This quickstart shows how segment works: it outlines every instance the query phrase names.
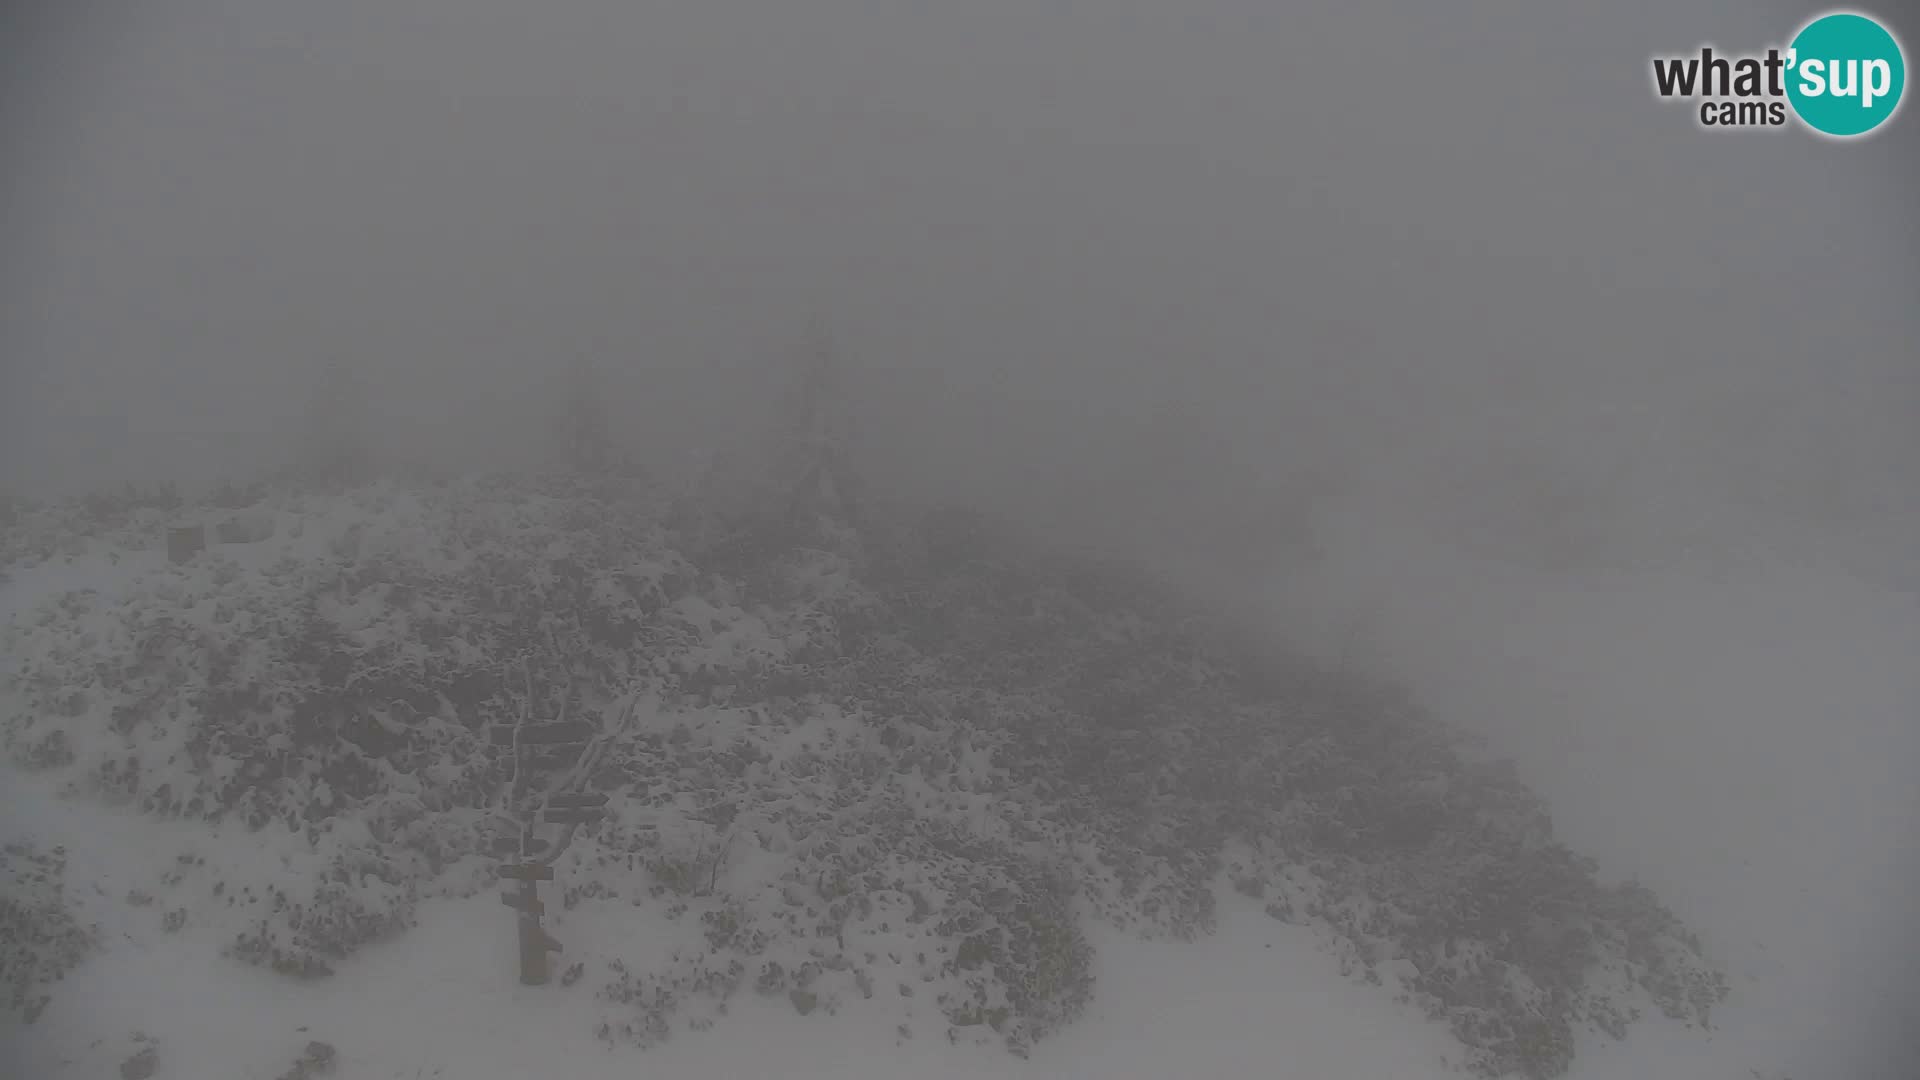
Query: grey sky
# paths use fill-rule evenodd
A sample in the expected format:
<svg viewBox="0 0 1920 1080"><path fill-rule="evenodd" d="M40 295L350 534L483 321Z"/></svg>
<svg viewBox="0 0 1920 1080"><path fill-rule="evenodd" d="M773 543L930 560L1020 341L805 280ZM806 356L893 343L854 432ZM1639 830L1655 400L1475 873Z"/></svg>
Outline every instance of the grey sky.
<svg viewBox="0 0 1920 1080"><path fill-rule="evenodd" d="M1284 14L1253 2L726 5L222 4L197 0L144 7L42 35L18 131L6 266L8 479L21 484L253 463L326 354L352 354L374 371L397 419L385 436L411 451L511 445L530 390L577 352L631 370L631 437L652 449L708 427L730 397L714 373L746 374L821 312L927 455L976 479L1086 486L1072 468L1033 470L1055 447L978 432L997 421L1042 443L1115 435L1176 401L1195 427L1262 460L1396 475L1496 449L1614 472L1805 472L1809 445L1838 472L1913 455L1916 213L1899 193L1913 125L1864 146L1830 147L1797 132L1710 139L1648 93L1645 54L1698 43L1761 44L1791 29L1793 16L1579 13L1344 4Z"/></svg>
<svg viewBox="0 0 1920 1080"><path fill-rule="evenodd" d="M741 437L775 362L817 314L833 325L880 469L895 483L1009 509L1076 540L1154 556L1260 612L1347 626L1371 611L1382 650L1498 729L1530 732L1534 765L1549 773L1572 728L1636 709L1603 761L1620 770L1720 738L1791 729L1809 700L1773 712L1798 658L1839 680L1848 663L1775 641L1739 654L1752 686L1704 702L1667 663L1718 618L1747 618L1725 578L1669 593L1641 584L1643 608L1492 590L1480 564L1430 555L1402 533L1536 565L1577 552L1696 568L1701 554L1755 543L1907 573L1920 510L1920 117L1910 102L1891 130L1861 145L1829 145L1799 131L1710 135L1650 94L1651 53L1776 44L1814 9L1745 5L1179 1L714 3L172 0L103 7L8 36L0 198L0 487L41 490L246 473L285 451L317 364L353 356L378 388L385 450L436 460L509 460L546 440L553 379L579 354L609 369L627 443L662 463ZM1467 610L1481 630L1567 632L1582 650L1652 634L1614 659L1628 675L1566 674L1575 690L1512 689L1506 660L1444 637ZM1920 643L1910 601L1867 615L1829 596L1832 641L1871 625L1877 645ZM1903 699L1889 659L1869 668L1887 692L1857 710L1876 733ZM1303 531L1337 550L1312 578L1286 575ZM1710 754L1658 774L1671 808ZM1885 6L1914 51L1920 18ZM1875 814L1912 812L1913 801L1876 793ZM1543 727L1551 693L1585 695ZM1664 730L1668 708L1712 718Z"/></svg>

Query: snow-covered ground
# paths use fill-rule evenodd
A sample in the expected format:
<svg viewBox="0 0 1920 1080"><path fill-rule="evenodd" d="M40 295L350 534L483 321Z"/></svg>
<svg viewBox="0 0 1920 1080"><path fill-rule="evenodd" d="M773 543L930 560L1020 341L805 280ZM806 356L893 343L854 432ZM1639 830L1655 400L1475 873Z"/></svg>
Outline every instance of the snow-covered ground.
<svg viewBox="0 0 1920 1080"><path fill-rule="evenodd" d="M242 835L209 838L197 827L150 821L60 799L39 780L11 778L2 802L6 831L69 847L69 874L100 886L82 902L85 918L101 920L106 948L63 982L53 1004L34 1026L3 1028L0 1056L15 1077L62 1080L108 1076L134 1051L136 1032L157 1040L162 1080L268 1079L283 1074L310 1039L332 1044L342 1080L518 1080L535 1075L594 1080L656 1075L695 1080L780 1076L794 1080L961 1080L995 1078L1291 1080L1404 1080L1450 1076L1459 1044L1382 991L1339 975L1334 957L1316 949L1311 929L1270 920L1253 903L1224 892L1220 932L1197 943L1143 942L1114 931L1097 931L1099 995L1083 1019L1020 1060L995 1047L949 1044L935 1008L902 1039L894 1012L852 1004L836 1015L799 1016L784 998L738 1000L726 1021L705 1032L681 1032L656 1048L610 1047L594 1039L589 986L525 988L516 984L512 914L488 897L436 903L424 909L417 930L344 961L333 978L302 984L220 957L220 937L188 927L166 934L156 908L129 906L121 898L185 846L220 862L255 857ZM1573 1080L1640 1077L1753 1080L1752 1032L1765 1032L1769 1018L1742 1015L1736 1002L1729 1009L1730 1033L1710 1039L1650 1019L1623 1045L1595 1039L1576 1062ZM573 948L602 935L657 939L664 952L685 932L649 907L559 912L551 922L556 937Z"/></svg>
<svg viewBox="0 0 1920 1080"><path fill-rule="evenodd" d="M1920 1059L1895 1047L1920 1022L1920 999L1893 958L1913 951L1888 934L1910 893L1915 797L1904 770L1920 758L1917 669L1903 648L1920 640L1911 599L1783 568L1721 578L1624 577L1603 583L1451 577L1408 554L1402 579L1388 578L1375 643L1444 713L1482 727L1552 801L1561 833L1616 875L1638 875L1674 901L1734 983L1710 1036L1650 1017L1621 1042L1588 1037L1574 1062L1571 1080L1694 1078L1701 1080L1891 1080ZM309 1039L332 1044L342 1079L671 1076L684 1080L769 1076L842 1080L995 1077L1377 1080L1451 1075L1459 1043L1382 989L1344 977L1309 928L1277 922L1223 888L1219 933L1195 943L1146 942L1096 927L1097 996L1084 1017L1019 1060L996 1047L952 1044L932 1002L902 1036L896 1001L801 1017L785 999L743 995L726 1021L646 1050L596 1040L591 984L526 989L515 984L513 917L490 896L424 903L416 930L343 961L332 979L298 983L222 957L226 937L193 921L169 933L163 907L127 903L185 849L226 867L273 856L244 832L157 821L58 796L51 781L10 771L0 785L0 840L64 846L82 920L100 927L103 949L66 978L36 1024L0 1019L0 1075L59 1080L111 1076L140 1032L158 1041L161 1080L268 1079L283 1075ZM46 563L0 588L2 618L85 583L110 606L118 590L164 564L155 552ZM551 918L568 962L608 939L669 953L685 930L654 907L589 903ZM305 536L238 552L248 560L301 553L335 531L310 527Z"/></svg>

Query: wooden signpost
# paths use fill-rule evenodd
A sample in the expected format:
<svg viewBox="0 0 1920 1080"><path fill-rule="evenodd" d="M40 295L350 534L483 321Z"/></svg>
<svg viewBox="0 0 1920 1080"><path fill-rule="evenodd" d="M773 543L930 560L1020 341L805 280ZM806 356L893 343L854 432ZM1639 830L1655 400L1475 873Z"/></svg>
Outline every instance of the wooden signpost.
<svg viewBox="0 0 1920 1080"><path fill-rule="evenodd" d="M600 820L606 813L604 807L609 798L605 793L593 792L562 792L548 795L544 800L541 817L545 823L560 825L580 825Z"/></svg>
<svg viewBox="0 0 1920 1080"><path fill-rule="evenodd" d="M539 881L554 881L553 863L569 844L576 827L602 820L606 815L607 793L576 790L552 792L534 798L537 813L528 818L505 815L520 824L519 837L496 840L494 851L511 860L498 868L500 877L518 884L500 897L503 903L517 912L521 984L542 986L550 981L549 954L560 950L560 944L545 931L540 918L546 912L537 890ZM513 778L508 787L507 809L513 812L521 801L528 766L526 748L586 744L559 786L585 784L606 743L598 724L565 719L564 710L559 721L530 724L524 715L518 724L493 725L486 735L491 746L516 748ZM539 824L567 827L558 843L550 843L533 835ZM615 727L622 732L631 721L635 706L629 702Z"/></svg>
<svg viewBox="0 0 1920 1080"><path fill-rule="evenodd" d="M206 547L204 524L170 526L167 533L167 552L170 561L176 564L186 562Z"/></svg>
<svg viewBox="0 0 1920 1080"><path fill-rule="evenodd" d="M595 726L585 721L560 721L548 723L522 725L517 728L512 725L494 725L489 730L489 741L495 747L509 747L514 745L517 730L520 745L551 745L589 742L597 732Z"/></svg>
<svg viewBox="0 0 1920 1080"><path fill-rule="evenodd" d="M503 865L498 872L501 877L526 883L541 881L552 881L555 875L551 866L543 863L518 863Z"/></svg>

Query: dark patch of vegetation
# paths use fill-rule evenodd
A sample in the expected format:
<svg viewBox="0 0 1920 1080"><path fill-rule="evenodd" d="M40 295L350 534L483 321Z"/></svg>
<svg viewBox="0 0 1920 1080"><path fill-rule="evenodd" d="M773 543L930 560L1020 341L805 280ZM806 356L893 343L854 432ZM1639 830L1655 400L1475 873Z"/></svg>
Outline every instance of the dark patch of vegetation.
<svg viewBox="0 0 1920 1080"><path fill-rule="evenodd" d="M97 931L76 920L65 890L66 851L58 847L43 851L30 844L16 843L0 848L0 983L6 990L6 1006L29 1024L36 1020L51 1001L50 988L97 948Z"/></svg>

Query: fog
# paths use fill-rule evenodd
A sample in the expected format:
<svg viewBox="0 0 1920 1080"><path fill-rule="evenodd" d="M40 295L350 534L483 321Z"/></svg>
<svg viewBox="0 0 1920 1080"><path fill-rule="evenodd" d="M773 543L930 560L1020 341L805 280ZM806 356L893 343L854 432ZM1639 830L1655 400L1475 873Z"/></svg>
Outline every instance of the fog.
<svg viewBox="0 0 1920 1080"><path fill-rule="evenodd" d="M38 493L247 475L289 455L324 366L345 361L372 387L377 450L391 463L514 465L549 452L555 382L583 358L603 373L622 448L666 471L749 437L807 324L831 327L868 469L898 492L989 507L1059 538L1148 562L1296 645L1392 670L1446 717L1488 734L1553 801L1563 830L1615 875L1641 875L1729 951L1760 937L1808 1004L1806 1061L1868 1063L1920 1017L1908 938L1920 805L1907 771L1920 764L1920 203L1912 194L1920 132L1911 108L1874 139L1842 146L1795 131L1709 134L1649 92L1646 58L1711 42L1739 50L1782 41L1812 10L1719 5L1267 4L1247 0L888 3L345 2L305 4L187 0L17 20L0 61L0 328L0 488Z"/></svg>

